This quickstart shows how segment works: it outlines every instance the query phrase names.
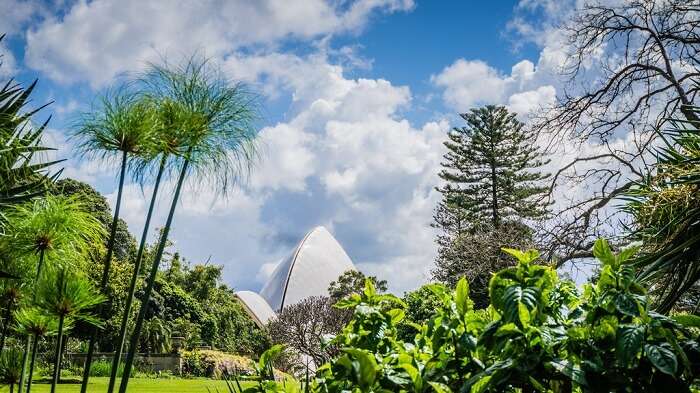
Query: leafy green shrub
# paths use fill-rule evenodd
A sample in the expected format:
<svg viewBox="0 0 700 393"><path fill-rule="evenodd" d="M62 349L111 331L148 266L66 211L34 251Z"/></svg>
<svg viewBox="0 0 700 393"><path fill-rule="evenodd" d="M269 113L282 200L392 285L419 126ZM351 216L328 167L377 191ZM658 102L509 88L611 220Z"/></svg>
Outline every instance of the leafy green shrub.
<svg viewBox="0 0 700 393"><path fill-rule="evenodd" d="M112 365L111 361L103 360L96 360L98 361L93 361L90 370L90 377L109 377L110 375ZM121 376L123 369L123 364L120 363L119 369L117 370L118 376Z"/></svg>
<svg viewBox="0 0 700 393"><path fill-rule="evenodd" d="M411 343L400 340L397 329L405 319L405 302L392 295L378 294L369 281L362 294L355 294L339 302L337 306L353 310L353 319L334 340L343 349L340 356L320 368L310 384L267 381L251 388L246 392L311 390L317 392L552 392L689 392L697 385L700 374L700 347L692 328L700 326L700 318L693 316L669 317L650 311L645 289L637 283L633 266L627 261L636 251L630 248L615 256L603 239L595 244L594 253L603 266L596 284L587 284L581 293L571 281L560 280L553 268L535 264L538 254L534 251L504 250L519 260L517 266L501 270L492 277L489 287L491 305L485 310L474 310L466 280L461 280L453 291L440 284L428 286L439 301L429 322L412 324L418 333Z"/></svg>
<svg viewBox="0 0 700 393"><path fill-rule="evenodd" d="M182 371L183 375L197 377L206 377L219 379L224 375L234 374L241 375L247 375L252 374L254 370L251 364L252 362L249 358L213 350L195 350L191 351L182 351Z"/></svg>

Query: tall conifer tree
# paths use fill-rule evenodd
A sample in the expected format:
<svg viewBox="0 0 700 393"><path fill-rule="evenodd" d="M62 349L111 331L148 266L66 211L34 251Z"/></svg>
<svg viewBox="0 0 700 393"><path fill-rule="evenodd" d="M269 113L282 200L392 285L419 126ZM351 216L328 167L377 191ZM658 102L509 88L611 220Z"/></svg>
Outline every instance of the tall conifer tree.
<svg viewBox="0 0 700 393"><path fill-rule="evenodd" d="M486 296L489 274L510 261L500 251L500 247L526 247L532 243L532 231L526 226L526 221L540 218L547 214L546 204L542 198L547 189L541 182L549 176L537 170L547 162L536 144L536 135L503 106L485 106L461 115L467 124L448 133L447 149L439 176L446 182L438 190L443 197L436 210L433 226L440 230L437 240L439 251L433 275L439 281L454 284L463 276L469 277L477 305L489 303Z"/></svg>

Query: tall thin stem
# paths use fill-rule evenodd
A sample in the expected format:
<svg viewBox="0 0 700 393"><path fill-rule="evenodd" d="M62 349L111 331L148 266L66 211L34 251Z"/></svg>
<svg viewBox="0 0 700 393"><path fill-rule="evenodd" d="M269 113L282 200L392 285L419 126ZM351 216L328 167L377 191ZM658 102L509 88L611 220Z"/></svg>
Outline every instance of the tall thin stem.
<svg viewBox="0 0 700 393"><path fill-rule="evenodd" d="M190 151L188 151L184 161L170 208L169 214L159 242L155 257L152 265L144 296L134 330L131 337L129 351L125 363L119 391L121 393L126 393L130 375L134 360L138 347L138 342L145 317L146 312L160 263L168 237L171 225L189 163L189 157Z"/></svg>
<svg viewBox="0 0 700 393"><path fill-rule="evenodd" d="M154 188L142 234L139 247L134 265L134 270L132 275L129 289L120 327L119 336L112 361L112 365L108 389L108 393L113 393L116 381L119 366L121 359L128 323L130 313L134 297L136 286L146 242L150 226L150 223L154 209L161 180L167 159L167 155L163 154L154 186Z"/></svg>
<svg viewBox="0 0 700 393"><path fill-rule="evenodd" d="M29 354L31 343L31 337L28 335L26 336L22 364L19 382L18 387L18 393L22 393L25 377L27 364L29 360ZM34 282L34 287L33 300L36 301L36 285L39 279L43 266L45 255L45 249L42 248L39 253L39 260L37 266L37 273Z"/></svg>
<svg viewBox="0 0 700 393"><path fill-rule="evenodd" d="M65 315L60 315L59 318L58 331L56 347L55 354L53 376L51 388L51 393L55 393L55 388L58 382L59 378L59 374L61 358L61 354L63 334L63 327Z"/></svg>
<svg viewBox="0 0 700 393"><path fill-rule="evenodd" d="M107 251L104 263L103 273L101 278L100 291L105 293L109 277L109 274L115 241L118 222L121 204L124 181L126 173L127 159L127 151L123 150L122 155L118 191L117 197L110 235L108 242ZM85 359L84 370L81 386L81 393L86 393L95 346L98 328L92 326L87 354Z"/></svg>
<svg viewBox="0 0 700 393"><path fill-rule="evenodd" d="M38 345L39 334L34 334L34 340L32 351L30 364L28 377L27 388L27 393L30 393L32 385L32 381L35 362Z"/></svg>

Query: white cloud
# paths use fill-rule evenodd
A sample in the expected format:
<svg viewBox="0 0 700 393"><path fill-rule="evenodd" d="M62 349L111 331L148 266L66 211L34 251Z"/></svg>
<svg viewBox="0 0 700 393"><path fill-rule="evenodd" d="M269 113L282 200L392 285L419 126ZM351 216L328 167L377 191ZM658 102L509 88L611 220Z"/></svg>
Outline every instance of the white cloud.
<svg viewBox="0 0 700 393"><path fill-rule="evenodd" d="M237 1L209 0L198 2L180 1L105 0L87 1L79 0L61 17L49 17L27 33L26 61L29 66L42 71L55 80L65 83L86 80L94 87L102 86L119 73L140 68L145 62L159 60L160 56L183 56L198 51L207 56L221 57L245 46L269 46L287 38L310 39L324 35L360 30L375 11L393 12L409 10L414 6L411 0L358 0L346 7L340 3L321 0L293 0Z"/></svg>
<svg viewBox="0 0 700 393"><path fill-rule="evenodd" d="M305 179L313 173L316 160L312 144L314 139L307 133L283 122L272 127L267 127L260 132L260 159L254 170L254 175L251 182L252 186L257 189L270 189L274 190L284 188L294 191L302 191L306 188Z"/></svg>
<svg viewBox="0 0 700 393"><path fill-rule="evenodd" d="M527 115L541 107L554 103L556 98L556 91L554 87L550 85L538 87L537 89L513 94L508 99L508 108L519 115L520 120L524 122L527 118Z"/></svg>
<svg viewBox="0 0 700 393"><path fill-rule="evenodd" d="M459 111L464 111L477 104L499 102L503 100L507 86L507 77L501 75L497 70L480 60L471 60L459 59L452 64L445 68L441 73L431 76L431 80L435 85L444 89L443 99L447 105Z"/></svg>
<svg viewBox="0 0 700 393"><path fill-rule="evenodd" d="M431 82L436 86L443 89L443 100L447 106L459 112L463 112L475 106L487 104L506 104L524 120L530 111L537 109L542 105L552 103L556 97L556 88L549 84L551 77L551 70L547 67L541 68L540 63L548 64L541 59L537 67L530 60L522 60L513 66L509 75L505 75L481 60L472 60L458 59L439 73L431 77Z"/></svg>
<svg viewBox="0 0 700 393"><path fill-rule="evenodd" d="M9 0L3 0L0 4L0 34L6 34L10 36L15 35L19 35L22 27L34 15L39 11L40 5L35 1L31 0L27 1Z"/></svg>
<svg viewBox="0 0 700 393"><path fill-rule="evenodd" d="M7 47L4 42L0 42L0 76L4 77L8 77L14 75L17 71L16 60L13 54Z"/></svg>

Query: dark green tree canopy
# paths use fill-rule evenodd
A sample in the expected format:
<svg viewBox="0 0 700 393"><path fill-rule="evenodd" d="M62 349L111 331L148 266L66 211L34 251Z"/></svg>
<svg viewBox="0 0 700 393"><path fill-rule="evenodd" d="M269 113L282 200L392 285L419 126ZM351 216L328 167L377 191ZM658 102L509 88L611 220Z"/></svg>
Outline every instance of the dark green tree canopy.
<svg viewBox="0 0 700 393"><path fill-rule="evenodd" d="M377 289L378 291L383 292L388 288L386 280L380 280L374 276L367 276L362 272L355 270L348 270L338 277L339 278L329 284L328 293L333 301L337 301L346 297L354 293L361 293L364 288L366 280L370 280Z"/></svg>
<svg viewBox="0 0 700 393"><path fill-rule="evenodd" d="M540 218L546 214L546 206L539 197L548 190L539 182L549 176L535 170L547 163L541 159L542 154L536 144L536 134L525 128L523 123L517 120L516 115L501 106L485 106L460 115L468 125L451 130L445 143L448 150L444 157L443 169L438 175L447 183L438 189L443 195L443 204L450 208L454 206L460 209L458 220L462 222L477 223L489 221L496 227L508 219L525 219Z"/></svg>
<svg viewBox="0 0 700 393"><path fill-rule="evenodd" d="M527 225L528 220L541 218L547 214L547 206L542 198L548 190L541 182L549 176L537 170L546 163L536 143L536 133L525 128L515 115L502 106L485 106L460 115L467 122L466 126L455 128L449 133L445 145L447 149L439 176L445 184L437 189L442 195L442 199L436 209L433 226L440 231L437 238L439 249L435 268L432 272L433 278L453 287L461 277L467 277L473 290L474 300L477 307L486 307L488 303L488 282L492 273L512 264L512 260L501 251L501 247L528 248L533 245L533 231Z"/></svg>
<svg viewBox="0 0 700 393"><path fill-rule="evenodd" d="M112 211L105 197L88 184L74 179L62 179L51 185L50 192L55 195L61 195L79 198L87 212L91 214L102 223L106 231L108 230L112 220ZM134 256L136 249L136 241L129 231L126 222L119 218L116 232L114 248L114 257L120 260L128 260Z"/></svg>

